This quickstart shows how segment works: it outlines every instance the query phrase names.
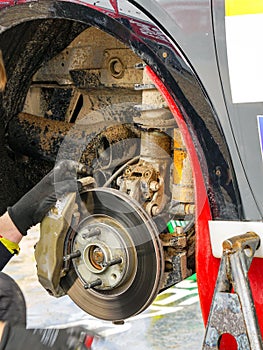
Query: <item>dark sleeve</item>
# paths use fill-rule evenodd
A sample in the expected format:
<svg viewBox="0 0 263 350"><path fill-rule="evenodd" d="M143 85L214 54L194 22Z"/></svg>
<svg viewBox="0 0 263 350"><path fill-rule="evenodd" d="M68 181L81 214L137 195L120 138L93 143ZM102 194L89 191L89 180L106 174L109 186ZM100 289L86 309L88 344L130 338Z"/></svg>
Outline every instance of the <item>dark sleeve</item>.
<svg viewBox="0 0 263 350"><path fill-rule="evenodd" d="M29 331L22 327L18 326L11 326L7 323L4 328L2 339L0 343L0 350L36 350L46 350L49 348L41 344L39 337L35 335L30 331Z"/></svg>

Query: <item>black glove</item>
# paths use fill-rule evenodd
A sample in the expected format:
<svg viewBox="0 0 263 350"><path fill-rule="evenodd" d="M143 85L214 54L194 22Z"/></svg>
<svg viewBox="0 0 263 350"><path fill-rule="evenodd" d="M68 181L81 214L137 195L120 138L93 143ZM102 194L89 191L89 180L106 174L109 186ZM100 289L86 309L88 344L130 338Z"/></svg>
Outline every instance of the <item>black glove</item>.
<svg viewBox="0 0 263 350"><path fill-rule="evenodd" d="M50 208L56 203L58 197L60 197L64 194L70 192L75 192L81 189L81 184L77 180L77 171L81 163L69 160L65 160L58 163L51 172L46 175L41 181L26 194L15 204L7 209L10 216L13 222L21 233L21 234L26 235L28 229L41 221L47 213Z"/></svg>
<svg viewBox="0 0 263 350"><path fill-rule="evenodd" d="M2 339L0 343L0 350L23 350L27 349L42 350L86 350L91 349L91 345L95 334L82 327L75 327L63 329L45 329L27 330L19 326L11 326L7 323L4 329Z"/></svg>

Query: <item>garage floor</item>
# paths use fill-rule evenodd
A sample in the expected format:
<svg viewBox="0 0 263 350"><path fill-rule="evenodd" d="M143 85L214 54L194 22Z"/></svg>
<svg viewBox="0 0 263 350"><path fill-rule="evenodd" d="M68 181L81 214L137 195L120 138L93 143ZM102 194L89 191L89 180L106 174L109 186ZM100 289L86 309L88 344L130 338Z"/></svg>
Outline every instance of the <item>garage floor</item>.
<svg viewBox="0 0 263 350"><path fill-rule="evenodd" d="M33 247L38 238L38 228L36 227L30 231L28 235L21 244L21 251L20 255L11 261L4 271L9 274L17 281L24 293L28 309L27 320L28 318L28 328L59 327L64 327L68 325L84 325L106 337L104 347L99 349L123 350L125 345L125 350L137 349L144 350L153 350L176 349L182 350L197 349L201 349L202 342L204 334L204 327L202 322L198 299L198 295L196 282L189 280L184 281L175 287L171 288L159 295L151 306L141 314L128 320L122 325L114 325L110 322L98 320L93 317L86 314L80 309L66 296L58 299L50 296L47 293L37 281Z"/></svg>

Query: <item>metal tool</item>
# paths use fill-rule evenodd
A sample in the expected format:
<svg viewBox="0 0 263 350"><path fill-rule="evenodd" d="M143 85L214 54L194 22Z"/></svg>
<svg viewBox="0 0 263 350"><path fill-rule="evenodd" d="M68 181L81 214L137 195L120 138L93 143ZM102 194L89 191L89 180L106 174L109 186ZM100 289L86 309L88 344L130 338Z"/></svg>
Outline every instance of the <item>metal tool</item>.
<svg viewBox="0 0 263 350"><path fill-rule="evenodd" d="M230 334L235 338L238 350L258 350L263 349L261 335L259 329L252 296L249 282L247 274L256 250L259 246L260 240L259 236L253 232L248 233L228 239L223 242L223 252L211 308L202 349L205 350L212 350L219 349L221 339L223 334Z"/></svg>

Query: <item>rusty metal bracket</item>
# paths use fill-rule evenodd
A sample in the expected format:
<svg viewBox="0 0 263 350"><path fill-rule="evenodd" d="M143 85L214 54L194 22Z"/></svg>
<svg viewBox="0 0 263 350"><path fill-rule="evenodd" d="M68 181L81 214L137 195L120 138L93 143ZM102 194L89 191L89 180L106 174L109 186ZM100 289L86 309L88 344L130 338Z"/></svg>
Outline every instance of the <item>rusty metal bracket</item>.
<svg viewBox="0 0 263 350"><path fill-rule="evenodd" d="M260 238L255 232L249 232L248 233L228 239L223 242L223 252L216 285L205 334L202 350L214 350L219 349L222 334L230 334L235 338L238 350L263 350L261 335L258 324L249 282L247 275L254 255L260 243Z"/></svg>

